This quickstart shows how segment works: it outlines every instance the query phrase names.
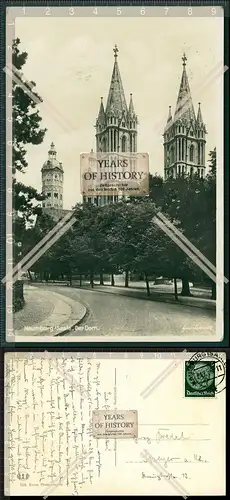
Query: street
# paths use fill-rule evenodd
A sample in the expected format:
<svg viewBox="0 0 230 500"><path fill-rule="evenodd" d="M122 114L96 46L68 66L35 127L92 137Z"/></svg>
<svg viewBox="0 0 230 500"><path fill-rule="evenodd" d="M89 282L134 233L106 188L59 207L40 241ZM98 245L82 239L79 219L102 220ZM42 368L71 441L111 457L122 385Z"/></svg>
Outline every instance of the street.
<svg viewBox="0 0 230 500"><path fill-rule="evenodd" d="M52 297L52 291L63 296L63 300L67 297L84 305L87 309L87 313L79 328L68 333L67 336L98 336L102 335L109 336L115 336L150 335L154 336L161 335L188 335L195 336L215 334L215 312L211 310L181 305L144 300L138 298L118 295L115 293L109 293L95 290L88 290L63 286L38 286L39 292L43 289L51 292L49 297Z"/></svg>

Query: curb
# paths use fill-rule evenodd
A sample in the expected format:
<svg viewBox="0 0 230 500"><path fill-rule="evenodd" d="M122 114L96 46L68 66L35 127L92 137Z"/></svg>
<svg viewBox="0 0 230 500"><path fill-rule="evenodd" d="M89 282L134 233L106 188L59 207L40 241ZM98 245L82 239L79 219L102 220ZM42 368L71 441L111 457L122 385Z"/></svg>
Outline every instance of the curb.
<svg viewBox="0 0 230 500"><path fill-rule="evenodd" d="M72 331L76 328L74 327L81 325L81 324L86 318L89 314L89 310L84 304L79 301L78 301L85 309L85 313L83 315L78 321L73 323L73 325L69 328L65 329L54 335L55 337L62 336L63 336Z"/></svg>
<svg viewBox="0 0 230 500"><path fill-rule="evenodd" d="M40 322L35 324L31 325L30 330L30 335L27 334L26 336L41 337L55 337L60 335L64 335L73 330L74 330L75 326L80 325L84 320L88 314L88 308L79 300L75 301L66 296L61 294L57 294L56 292L51 292L56 296L58 301L64 303L66 311L68 308L72 311L70 315L66 321L66 324L64 324L66 312L62 312L62 317L60 323L55 325L55 321L47 327L41 328L42 323L49 323L50 319L53 314L53 312L46 318ZM18 337L25 336L25 328L20 330L15 330L14 334ZM81 306L82 312L81 310L79 315L74 309L74 304L76 303ZM39 288L35 287L34 288L39 292ZM55 333L55 329L58 329L58 333ZM51 326L54 329L51 332ZM60 327L63 323L63 328ZM40 328L40 331L35 331ZM66 328L67 323L68 327Z"/></svg>
<svg viewBox="0 0 230 500"><path fill-rule="evenodd" d="M71 288L76 288L80 290L84 290L92 292L108 293L112 295L127 297L135 299L143 300L147 300L153 302L169 303L176 306L184 306L215 311L216 309L216 301L211 302L211 299L207 299L205 300L210 300L210 302L203 303L202 305L183 302L183 298L181 302L179 297L178 301L172 299L156 296L154 297L154 293L150 296L154 298L150 298L146 296L135 296L131 294L126 294L118 292L107 292L105 288L105 290L101 290L97 289L97 285L95 285L95 288L82 287L74 286ZM194 299L199 300L199 298L195 297L194 298Z"/></svg>

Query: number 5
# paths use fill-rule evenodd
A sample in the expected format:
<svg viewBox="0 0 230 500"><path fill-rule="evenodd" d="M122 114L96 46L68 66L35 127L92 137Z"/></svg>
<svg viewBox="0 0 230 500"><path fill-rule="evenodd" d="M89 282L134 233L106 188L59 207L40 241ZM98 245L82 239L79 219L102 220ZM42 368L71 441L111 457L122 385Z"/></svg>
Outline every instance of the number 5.
<svg viewBox="0 0 230 500"><path fill-rule="evenodd" d="M117 9L117 15L121 15L122 13L122 11L120 7L118 8Z"/></svg>

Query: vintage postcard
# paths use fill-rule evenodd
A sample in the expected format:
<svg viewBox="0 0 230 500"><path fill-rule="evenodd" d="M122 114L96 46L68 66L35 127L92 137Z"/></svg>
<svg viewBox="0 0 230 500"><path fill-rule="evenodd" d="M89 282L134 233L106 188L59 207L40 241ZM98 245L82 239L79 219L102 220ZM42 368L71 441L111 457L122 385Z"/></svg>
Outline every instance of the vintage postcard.
<svg viewBox="0 0 230 500"><path fill-rule="evenodd" d="M47 352L13 352L5 354L5 496L23 496L38 495L44 498L59 495L131 495L180 496L225 495L226 473L225 469L226 357L224 352L177 353L79 353L73 352L57 353Z"/></svg>
<svg viewBox="0 0 230 500"><path fill-rule="evenodd" d="M224 65L224 10L220 7L164 7L114 7L76 7L65 5L57 7L11 7L7 9L6 30L6 142L7 146L6 177L6 276L2 278L6 291L6 342L112 342L216 342L224 339L223 313L224 285L228 280L224 275L224 161L223 152L224 106L223 83L227 69Z"/></svg>

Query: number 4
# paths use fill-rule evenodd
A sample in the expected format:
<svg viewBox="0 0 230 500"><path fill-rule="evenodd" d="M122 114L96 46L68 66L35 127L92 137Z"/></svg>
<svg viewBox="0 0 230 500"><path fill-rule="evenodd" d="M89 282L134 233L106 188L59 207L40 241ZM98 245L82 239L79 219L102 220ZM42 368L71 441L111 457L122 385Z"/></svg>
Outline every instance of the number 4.
<svg viewBox="0 0 230 500"><path fill-rule="evenodd" d="M93 12L96 16L98 14L97 9L96 7L93 11Z"/></svg>

